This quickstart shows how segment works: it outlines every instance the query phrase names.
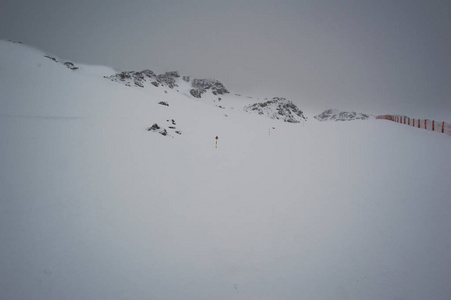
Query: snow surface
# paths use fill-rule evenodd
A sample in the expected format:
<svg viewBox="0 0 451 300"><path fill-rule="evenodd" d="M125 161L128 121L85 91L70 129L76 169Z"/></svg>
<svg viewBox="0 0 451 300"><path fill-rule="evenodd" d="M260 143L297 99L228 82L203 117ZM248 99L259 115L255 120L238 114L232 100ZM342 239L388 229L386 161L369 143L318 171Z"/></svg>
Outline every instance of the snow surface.
<svg viewBox="0 0 451 300"><path fill-rule="evenodd" d="M242 107L252 103L234 95L221 95L223 109L213 102L162 88L130 88L95 75L109 70L103 67L88 74L81 69L73 71L44 57L45 53L21 45L0 41L0 286L1 299L451 299L451 279L451 137L382 120L346 122L319 122L311 118L304 124L290 124L243 112ZM168 137L145 130L155 122L168 130ZM171 119L182 135L174 134ZM165 100L170 106L158 105ZM220 137L215 149L215 136Z"/></svg>

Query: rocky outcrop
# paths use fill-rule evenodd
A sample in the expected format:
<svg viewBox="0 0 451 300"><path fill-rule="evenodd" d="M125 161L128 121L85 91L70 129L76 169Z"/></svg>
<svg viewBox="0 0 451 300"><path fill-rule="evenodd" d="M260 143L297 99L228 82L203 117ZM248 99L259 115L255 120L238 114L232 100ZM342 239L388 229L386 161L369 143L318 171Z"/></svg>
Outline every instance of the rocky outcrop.
<svg viewBox="0 0 451 300"><path fill-rule="evenodd" d="M284 98L280 97L274 97L273 99L262 103L257 103L244 107L244 110L248 112L257 113L260 115L265 115L272 119L282 120L285 122L294 123L298 123L303 120L307 120L303 113L295 104L288 100Z"/></svg>
<svg viewBox="0 0 451 300"><path fill-rule="evenodd" d="M167 72L163 74L157 75L150 70L144 70L139 72L131 71L123 72L109 76L104 77L113 81L122 83L128 86L134 86L143 88L148 82L156 87L165 86L171 89L178 87L177 80L181 76L175 71ZM208 79L193 79L191 80L189 76L183 76L182 80L186 82L191 82L192 89L188 91L194 98L201 98L203 94L210 90L215 95L223 95L229 92L222 83L216 80Z"/></svg>
<svg viewBox="0 0 451 300"><path fill-rule="evenodd" d="M167 123L169 123L168 130L165 128L160 127L157 123L155 123L150 127L149 127L146 129L147 131L156 132L164 136L174 137L172 136L174 135L170 134L170 131L174 131L177 135L181 135L183 133L179 130L176 130L176 123L174 119L170 119L172 120L166 120Z"/></svg>
<svg viewBox="0 0 451 300"><path fill-rule="evenodd" d="M313 117L319 121L342 121L361 120L365 120L369 118L370 117L369 115L360 113L352 112L339 111L335 109L329 109Z"/></svg>
<svg viewBox="0 0 451 300"><path fill-rule="evenodd" d="M216 80L208 79L193 79L192 84L193 89L189 90L192 96L200 99L202 94L209 90L215 95L221 95L225 94L229 92L222 83Z"/></svg>
<svg viewBox="0 0 451 300"><path fill-rule="evenodd" d="M132 86L132 85L143 88L147 82L149 82L156 87L160 86L166 86L172 89L178 86L175 79L181 76L175 71L167 72L163 74L156 75L153 71L147 69L139 72L131 71L126 71L116 74L109 76L104 77L113 81L123 83L128 86Z"/></svg>
<svg viewBox="0 0 451 300"><path fill-rule="evenodd" d="M69 69L75 71L73 70L78 70L79 68L73 64L74 63L68 61L63 63L63 62L58 61L56 58L48 55L43 56L57 63L59 63L64 65Z"/></svg>

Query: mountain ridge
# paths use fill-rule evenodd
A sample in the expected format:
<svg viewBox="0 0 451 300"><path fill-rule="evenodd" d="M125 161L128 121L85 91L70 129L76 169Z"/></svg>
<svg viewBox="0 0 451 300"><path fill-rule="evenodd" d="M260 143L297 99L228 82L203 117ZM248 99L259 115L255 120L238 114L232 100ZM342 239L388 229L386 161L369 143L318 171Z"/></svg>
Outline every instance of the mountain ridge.
<svg viewBox="0 0 451 300"><path fill-rule="evenodd" d="M202 100L207 103L211 103L222 109L240 109L246 112L253 113L276 120L280 120L289 123L295 123L304 122L308 120L303 110L291 101L283 97L274 97L269 101L267 97L263 100L249 96L243 96L239 94L231 94L222 82L214 79L199 79L186 75L182 75L177 71L169 71L161 74L157 74L149 69L145 69L141 71L127 71L117 72L108 67L94 66L78 64L68 60L59 59L54 55L48 54L42 51L17 42L3 41L5 43L12 44L23 49L32 49L35 54L41 55L47 59L65 67L73 72L83 74L89 72L96 76L100 76L110 81L122 84L128 87L145 88L162 88L166 94L170 89L186 97ZM333 116L325 117L326 112L332 112L328 110L321 114L314 116L314 119L321 121L327 120L345 120L366 119L367 115L335 111ZM235 98L234 104L229 104L231 98ZM254 99L259 100L256 103Z"/></svg>

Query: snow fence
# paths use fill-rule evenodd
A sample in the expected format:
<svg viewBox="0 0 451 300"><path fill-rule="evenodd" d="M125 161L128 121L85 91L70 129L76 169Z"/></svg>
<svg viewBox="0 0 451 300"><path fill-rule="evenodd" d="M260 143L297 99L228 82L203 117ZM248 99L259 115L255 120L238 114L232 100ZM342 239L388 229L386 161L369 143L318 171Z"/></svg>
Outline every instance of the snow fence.
<svg viewBox="0 0 451 300"><path fill-rule="evenodd" d="M423 119L417 119L399 115L381 115L376 117L376 119L383 119L388 120L399 123L414 127L426 129L432 131L444 133L451 136L451 124L444 122L438 122L433 120Z"/></svg>

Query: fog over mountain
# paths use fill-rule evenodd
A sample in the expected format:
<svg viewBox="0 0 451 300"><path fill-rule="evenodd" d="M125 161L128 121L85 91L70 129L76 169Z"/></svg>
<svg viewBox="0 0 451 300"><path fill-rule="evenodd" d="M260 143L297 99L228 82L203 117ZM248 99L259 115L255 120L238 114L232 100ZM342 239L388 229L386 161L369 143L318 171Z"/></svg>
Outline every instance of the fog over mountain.
<svg viewBox="0 0 451 300"><path fill-rule="evenodd" d="M257 1L181 0L159 1L80 0L76 2L64 0L2 0L0 4L0 39L20 41L65 59L83 63L104 65L114 68L116 72L149 69L159 74L173 69L196 78L215 78L239 94L264 98L285 97L313 115L330 108L374 114L400 114L415 117L451 121L451 61L449 53L451 46L450 1L443 0L431 1L361 1L343 0L313 1L269 0Z"/></svg>

